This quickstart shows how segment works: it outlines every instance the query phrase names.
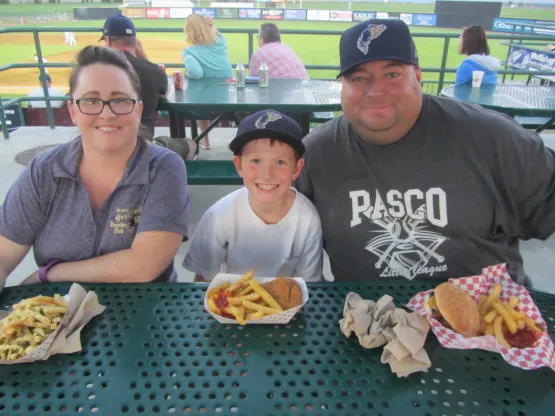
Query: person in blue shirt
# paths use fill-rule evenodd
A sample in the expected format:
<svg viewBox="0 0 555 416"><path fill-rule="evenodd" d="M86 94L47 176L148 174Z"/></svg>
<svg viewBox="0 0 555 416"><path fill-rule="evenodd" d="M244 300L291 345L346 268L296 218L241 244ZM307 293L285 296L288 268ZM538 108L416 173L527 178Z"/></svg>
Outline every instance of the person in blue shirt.
<svg viewBox="0 0 555 416"><path fill-rule="evenodd" d="M500 60L490 55L490 52L485 31L479 26L464 27L459 39L458 52L467 56L458 68L456 74L456 85L468 84L472 83L472 71L483 71L484 75L482 85L497 85L497 72L500 67Z"/></svg>
<svg viewBox="0 0 555 416"><path fill-rule="evenodd" d="M232 73L231 64L229 59L227 42L224 36L214 26L212 18L198 14L192 14L187 18L184 30L186 37L186 41L187 45L182 54L182 58L186 69L186 76L191 79L212 78L228 78L232 77ZM208 127L210 120L199 120L199 127L203 131ZM202 140L201 147L205 149L210 149L208 135Z"/></svg>

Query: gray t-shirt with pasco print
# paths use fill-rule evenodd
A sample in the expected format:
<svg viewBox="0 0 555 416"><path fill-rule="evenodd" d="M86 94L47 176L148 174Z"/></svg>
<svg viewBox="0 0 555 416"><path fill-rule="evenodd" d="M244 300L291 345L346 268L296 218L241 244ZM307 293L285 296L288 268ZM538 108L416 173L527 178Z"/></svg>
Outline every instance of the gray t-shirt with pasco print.
<svg viewBox="0 0 555 416"><path fill-rule="evenodd" d="M406 136L391 145L373 145L361 139L342 116L314 129L304 140L306 149L304 169L296 184L297 189L313 201L321 217L325 248L330 258L332 271L337 281L357 281L403 277L409 279L428 277L441 279L478 274L488 265L508 262L514 277L520 284L526 281L519 249L519 239L547 239L555 229L555 153L546 148L538 135L525 130L504 115L472 105L439 97L424 96L422 112L416 124Z"/></svg>
<svg viewBox="0 0 555 416"><path fill-rule="evenodd" d="M122 180L101 207L93 214L89 200L89 196L79 177L79 165L82 153L81 137L71 142L41 153L31 162L10 189L0 210L0 234L18 244L33 245L35 260L40 267L53 259L58 258L65 262L84 260L121 250L130 248L136 234L147 231L168 231L187 236L189 200L185 165L181 157L174 152L139 140L137 147L127 164ZM174 271L172 262L157 280L162 281L168 280Z"/></svg>

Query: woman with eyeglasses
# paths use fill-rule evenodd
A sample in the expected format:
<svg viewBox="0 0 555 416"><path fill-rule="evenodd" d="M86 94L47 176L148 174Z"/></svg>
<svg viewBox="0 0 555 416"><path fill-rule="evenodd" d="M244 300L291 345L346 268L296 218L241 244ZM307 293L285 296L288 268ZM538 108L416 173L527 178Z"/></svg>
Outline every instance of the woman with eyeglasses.
<svg viewBox="0 0 555 416"><path fill-rule="evenodd" d="M0 291L9 276L32 247L38 269L22 283L71 282L112 283L166 281L175 281L177 276L173 266L174 257L187 231L189 199L184 162L176 153L141 139L139 129L142 107L139 97L140 87L138 75L123 54L113 49L89 45L79 53L70 78L70 99L68 106L72 120L79 128L80 136L67 143L41 153L31 162L10 189L0 210Z"/></svg>
<svg viewBox="0 0 555 416"><path fill-rule="evenodd" d="M203 78L228 78L232 77L232 72L231 65L228 54L228 48L226 39L216 28L211 17L198 14L191 14L186 20L184 31L186 35L186 47L182 53L182 57L188 78L197 80ZM210 113L199 113L193 112L192 116L198 118L205 117L205 119L199 120L200 131L204 131L210 123L209 118L214 118L218 114ZM210 149L208 134L203 139L200 144L203 149Z"/></svg>
<svg viewBox="0 0 555 416"><path fill-rule="evenodd" d="M459 39L458 52L467 56L457 69L456 76L456 85L468 84L472 83L472 71L483 71L484 75L482 85L497 85L497 72L500 67L500 59L490 55L490 50L485 31L479 26L464 27Z"/></svg>

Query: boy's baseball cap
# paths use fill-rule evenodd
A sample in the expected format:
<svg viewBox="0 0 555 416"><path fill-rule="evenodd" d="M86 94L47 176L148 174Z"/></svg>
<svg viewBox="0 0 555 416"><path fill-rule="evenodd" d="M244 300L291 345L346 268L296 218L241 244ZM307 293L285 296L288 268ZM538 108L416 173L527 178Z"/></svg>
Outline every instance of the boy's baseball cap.
<svg viewBox="0 0 555 416"><path fill-rule="evenodd" d="M118 14L112 16L106 20L103 29L102 27L103 34L99 41L104 40L105 36L136 36L136 30L132 20L122 15Z"/></svg>
<svg viewBox="0 0 555 416"><path fill-rule="evenodd" d="M338 77L342 76L348 71L363 63L381 60L393 60L417 66L419 65L417 51L414 42L407 25L402 20L371 19L350 28L343 32L340 41L340 72Z"/></svg>
<svg viewBox="0 0 555 416"><path fill-rule="evenodd" d="M286 115L275 110L262 110L248 116L243 119L239 124L237 134L229 145L230 150L236 155L240 152L245 145L250 141L264 138L274 139L288 144L302 156L305 152L305 148L302 142L302 134L299 125L292 119Z"/></svg>

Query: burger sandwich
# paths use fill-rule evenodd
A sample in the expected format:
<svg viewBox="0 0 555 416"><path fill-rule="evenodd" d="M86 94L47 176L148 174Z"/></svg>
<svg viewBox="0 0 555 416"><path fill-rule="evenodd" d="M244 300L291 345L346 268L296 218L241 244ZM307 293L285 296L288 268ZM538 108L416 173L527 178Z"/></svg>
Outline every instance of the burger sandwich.
<svg viewBox="0 0 555 416"><path fill-rule="evenodd" d="M459 287L449 283L442 283L435 288L433 294L426 300L424 305L426 310L445 326L461 334L466 337L473 337L478 335L480 331L481 321L478 308L472 297Z"/></svg>

